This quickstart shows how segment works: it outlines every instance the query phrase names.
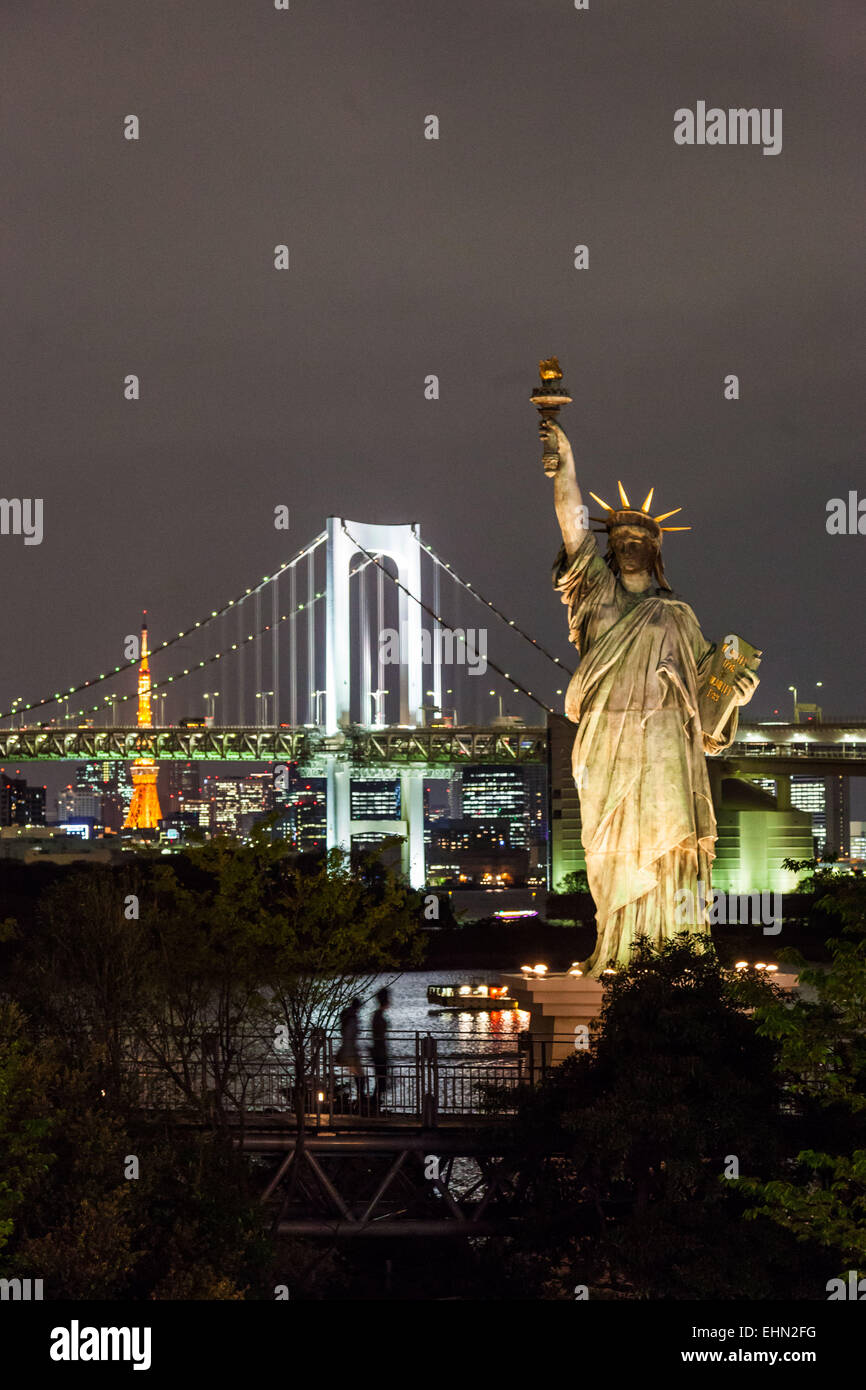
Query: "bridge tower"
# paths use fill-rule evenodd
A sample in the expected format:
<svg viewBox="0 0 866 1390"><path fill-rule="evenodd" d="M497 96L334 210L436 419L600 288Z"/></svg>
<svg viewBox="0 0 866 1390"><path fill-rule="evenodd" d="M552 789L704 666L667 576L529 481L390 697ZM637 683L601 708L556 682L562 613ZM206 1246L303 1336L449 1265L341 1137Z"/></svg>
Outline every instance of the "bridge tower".
<svg viewBox="0 0 866 1390"><path fill-rule="evenodd" d="M325 726L327 734L335 734L349 723L351 717L350 660L350 564L360 547L377 557L388 556L396 563L398 581L413 594L420 595L421 574L420 557L420 538L417 523L388 525L353 522L330 516L327 521L326 563L327 567L326 632ZM400 723L410 725L416 723L422 700L422 639L421 608L400 588L398 596ZM361 689L362 724L369 722L371 690Z"/></svg>
<svg viewBox="0 0 866 1390"><path fill-rule="evenodd" d="M134 789L124 829L157 829L161 814L157 790L158 766L153 758L141 756L132 764L131 773ZM152 728L151 685L149 657L147 619L145 610L142 620L140 658L138 682L138 728Z"/></svg>
<svg viewBox="0 0 866 1390"><path fill-rule="evenodd" d="M396 564L398 581L412 594L421 596L420 538L417 523L391 525L354 522L331 516L327 521L325 732L333 736L350 725L352 703L350 645L351 627L350 590L350 565L360 547L376 557L387 556ZM353 833L375 831L403 838L402 867L413 888L425 886L423 799L423 769L402 767L390 771L401 787L401 819L384 822L353 821L351 813L351 782L371 775L360 767L355 768L337 755L327 754L327 846L350 848ZM398 601L400 724L413 725L419 721L422 702L422 627L420 606L400 588ZM370 688L361 689L362 723L372 723ZM375 777L388 777L389 769L378 768ZM439 690L441 677L437 668L434 683ZM361 679L369 687L369 678L362 674ZM360 633L363 642L369 634Z"/></svg>

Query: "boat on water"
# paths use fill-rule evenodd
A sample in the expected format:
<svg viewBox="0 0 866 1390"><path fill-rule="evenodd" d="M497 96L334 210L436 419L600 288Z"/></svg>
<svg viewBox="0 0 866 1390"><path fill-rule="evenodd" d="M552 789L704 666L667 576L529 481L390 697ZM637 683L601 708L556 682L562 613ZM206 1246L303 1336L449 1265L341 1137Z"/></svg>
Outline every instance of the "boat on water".
<svg viewBox="0 0 866 1390"><path fill-rule="evenodd" d="M427 1001L441 1008L454 1010L495 1011L516 1008L518 1003L514 998L508 995L507 986L490 984L476 981L466 984L427 985Z"/></svg>

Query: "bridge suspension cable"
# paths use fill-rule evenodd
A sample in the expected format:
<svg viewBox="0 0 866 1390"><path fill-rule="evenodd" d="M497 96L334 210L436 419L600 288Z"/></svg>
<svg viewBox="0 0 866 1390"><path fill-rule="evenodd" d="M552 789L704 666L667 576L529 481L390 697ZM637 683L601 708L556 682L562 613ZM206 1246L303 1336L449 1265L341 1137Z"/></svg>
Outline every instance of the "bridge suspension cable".
<svg viewBox="0 0 866 1390"><path fill-rule="evenodd" d="M315 550L328 539L323 532L269 576L178 633L152 648L151 657L172 647L221 618L230 622L231 611L236 608L238 617L237 641L229 645L227 632L223 632L223 649L153 682L153 691L162 690L236 653L238 657L238 724L244 723L244 654L249 643L272 632L272 692L262 692L263 650L261 644L255 650L256 697L273 699L273 723L279 724L280 677L278 628L280 623L289 622L289 712L292 728L298 725L297 661L298 649L297 619L302 615L308 620L306 647L309 721L318 723L317 658L314 606L324 594L315 590ZM384 626L384 581L385 575L431 618L438 627L446 626L439 612L441 571L550 660L565 675L571 674L561 661L467 582L427 544L417 541L433 560L434 604L433 609L392 575L380 559L357 541L343 522L343 530L366 559L350 576L355 579L372 563L377 567L376 605L379 631ZM15 702L13 708L0 712L0 718L15 717L49 705L66 703L66 718L105 712L98 702L76 711L69 709L69 699L138 666L137 658L77 685L29 703ZM489 666L540 707L552 713L551 707L488 657ZM289 612L279 614L279 578L288 571L290 579ZM297 566L307 558L306 602L297 603ZM244 636L243 605L251 595L254 599L253 631ZM271 622L264 622L260 595L269 583L272 587ZM112 704L112 721L116 720L115 706L137 698L134 693L105 696L102 704ZM376 687L381 692L384 684L383 655L380 646ZM434 670L435 700L441 707L441 672ZM365 596L361 613L369 626L370 613ZM372 685L367 654L366 689ZM455 634L465 643L465 635L458 629Z"/></svg>
<svg viewBox="0 0 866 1390"><path fill-rule="evenodd" d="M208 657L195 663L193 667L180 669L158 681L152 681L152 690L156 691L183 679L229 656L235 652L240 652L253 642L271 630L271 624L266 624L258 631L254 631L244 636L239 631L239 641L227 646L224 651L213 653ZM132 692L112 697L117 703L137 700L137 693ZM69 713L81 715L92 713L99 709L99 705L94 705L87 709L80 709ZM295 613L308 613L312 605L308 603L299 605ZM287 621L296 614L287 613L279 616L279 623ZM312 601L313 606L324 596L324 592L318 592ZM241 716L242 712L239 708L237 723L243 723Z"/></svg>
<svg viewBox="0 0 866 1390"><path fill-rule="evenodd" d="M372 563L377 565L381 573L385 574L391 581L426 613L442 626L446 626L440 614L436 612L419 597L415 595L395 576L390 574L383 564L353 536L343 520L342 528L347 536L368 559ZM526 696L549 714L558 712L493 661L488 654L487 665L512 684L513 688ZM465 635L455 632L461 639L465 644ZM558 662L561 669L566 669Z"/></svg>
<svg viewBox="0 0 866 1390"><path fill-rule="evenodd" d="M226 644L223 650L212 653L207 657L198 661L191 667L179 669L160 679L152 681L151 690L155 693L168 687L236 653L241 657L249 644L264 636L268 631L273 631L275 648L279 623L290 622L290 631L294 628L296 619L301 615L309 618L318 602L325 597L324 591L313 591L310 586L314 584L314 571L308 573L308 600L297 605L287 613L277 615L276 623L266 623L244 636L241 616L243 603L248 595L244 595L236 604L238 615L238 641L230 644L224 636ZM243 674L239 669L237 724L243 725ZM121 704L131 700L137 701L137 692L130 692L109 697L116 704ZM68 712L73 715L83 716L95 713L101 709L98 703L88 707ZM297 685L295 679L295 668L293 659L290 691L295 709L297 705ZM353 579L369 567L370 561L366 560L353 574ZM230 621L231 605L226 605L219 615ZM153 650L160 650L178 640L173 639ZM296 558L301 559L308 552L304 551ZM314 640L311 644L315 659L315 648ZM313 627L315 623L311 620L307 627ZM296 716L292 721L292 726L296 727ZM291 576L293 580L295 572L292 567ZM315 708L311 708L312 716L316 713ZM311 700L310 705L315 707L315 701ZM279 724L275 714L274 723ZM290 567L285 565L281 572Z"/></svg>
<svg viewBox="0 0 866 1390"><path fill-rule="evenodd" d="M225 603L222 607L195 622L172 638L167 639L150 650L151 657L207 627L216 619L241 606L250 595L260 592L265 586L287 570L293 572L296 565L326 540L328 534L324 531L288 561L279 567L272 576L265 576L259 584ZM60 692L29 703L16 703L16 708L0 711L0 719L65 701L69 698L138 666L138 659L126 662L105 673ZM200 669L219 657L213 657L167 679L172 680L190 674L191 669ZM132 694L113 697L120 702L137 697ZM89 711L77 710L78 714L91 713L99 709L99 704L94 704ZM167 680L154 683L153 688L166 684Z"/></svg>
<svg viewBox="0 0 866 1390"><path fill-rule="evenodd" d="M446 570L450 578L469 593L480 603L491 609L497 617L532 645L569 677L573 674L563 663L561 659L552 654L537 640L524 631L516 621L507 617L492 601L486 598L467 581L463 580L450 565L439 557L430 545L425 544L416 537L420 546L429 554L439 568Z"/></svg>

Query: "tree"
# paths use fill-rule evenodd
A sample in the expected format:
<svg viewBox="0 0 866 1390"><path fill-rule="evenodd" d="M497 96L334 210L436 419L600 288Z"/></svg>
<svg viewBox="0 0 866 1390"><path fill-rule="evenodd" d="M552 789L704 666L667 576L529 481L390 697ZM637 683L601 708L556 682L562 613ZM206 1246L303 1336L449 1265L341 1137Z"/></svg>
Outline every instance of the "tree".
<svg viewBox="0 0 866 1390"><path fill-rule="evenodd" d="M275 966L272 1013L274 1025L292 1056L295 1084L295 1111L299 1137L302 1142L306 1110L305 1077L312 1071L323 1034L333 1028L340 1014L353 998L368 999L379 974L419 963L422 949L415 896L374 857L366 857L355 870L345 852L335 848L312 869L293 868L282 885L280 918L274 924Z"/></svg>
<svg viewBox="0 0 866 1390"><path fill-rule="evenodd" d="M773 1002L758 1010L758 1030L779 1045L779 1071L798 1109L803 1143L783 1177L762 1183L754 1180L747 1186L755 1201L754 1215L768 1218L803 1240L815 1240L835 1254L839 1269L866 1268L866 879L860 874L845 874L815 860L785 860L785 867L805 874L798 888L813 895L815 908L840 926L842 935L829 939L830 967L810 967L799 951L788 949L781 956L798 970L800 985L807 989L792 1003Z"/></svg>
<svg viewBox="0 0 866 1390"><path fill-rule="evenodd" d="M0 1003L0 1157L0 1253L13 1235L17 1215L25 1207L30 1194L50 1167L53 1157L49 1149L53 1121L46 1095L46 1066L35 1053L26 1034L24 1018L16 1003Z"/></svg>
<svg viewBox="0 0 866 1390"><path fill-rule="evenodd" d="M542 1085L521 1099L516 1139L530 1156L532 1224L514 1250L520 1279L536 1279L539 1291L558 1294L584 1283L597 1295L658 1298L776 1297L808 1284L807 1252L763 1221L758 1229L743 1222L746 1201L738 1174L773 1175L786 1152L782 1085L774 1070L774 1044L758 1034L749 1010L781 993L757 973L724 970L706 939L682 935L656 949L643 940L637 943L629 967L611 976L591 1045L552 1070Z"/></svg>
<svg viewBox="0 0 866 1390"><path fill-rule="evenodd" d="M34 1025L45 1029L56 1041L67 1064L78 1069L96 1061L101 1066L104 1086L119 1095L123 1085L126 1048L137 1019L143 987L144 956L142 923L125 916L124 905L133 893L139 900L145 896L145 879L139 868L125 868L119 872L103 864L75 870L46 891L37 911L37 930L20 942L18 991Z"/></svg>
<svg viewBox="0 0 866 1390"><path fill-rule="evenodd" d="M585 893L589 891L587 875L585 870L572 870L561 877L557 885L556 892L560 894Z"/></svg>
<svg viewBox="0 0 866 1390"><path fill-rule="evenodd" d="M223 1128L244 1109L245 1096L252 1079L251 1062L254 1037L268 1026L268 992L273 972L273 950L267 943L278 908L279 877L288 850L259 830L247 845L222 836L194 849L167 875L159 879L145 915L144 994L136 1035L140 1058L170 1081L169 1105L179 1096L215 1128Z"/></svg>
<svg viewBox="0 0 866 1390"><path fill-rule="evenodd" d="M293 862L285 845L260 828L246 845L220 838L164 864L157 861L112 875L99 867L71 873L47 893L32 933L4 924L0 938L9 965L4 991L26 1001L31 1018L15 1002L0 1006L0 1242L10 1274L40 1273L54 1297L237 1299L258 1296L272 1285L274 1251L249 1181L248 1159L233 1144L257 1071L273 1062L276 1023L287 1031L295 1067L295 1110L303 1147L304 1081L318 1029L332 1026L348 996L367 993L375 975L418 960L421 936L419 898L373 859L355 868L339 852L316 864ZM210 1127L196 1134L145 1117L127 1080L138 1062L170 1086L169 1116L180 1100ZM140 914L127 920L122 907L131 885L138 891ZM130 1155L136 1158L141 1176L125 1171Z"/></svg>

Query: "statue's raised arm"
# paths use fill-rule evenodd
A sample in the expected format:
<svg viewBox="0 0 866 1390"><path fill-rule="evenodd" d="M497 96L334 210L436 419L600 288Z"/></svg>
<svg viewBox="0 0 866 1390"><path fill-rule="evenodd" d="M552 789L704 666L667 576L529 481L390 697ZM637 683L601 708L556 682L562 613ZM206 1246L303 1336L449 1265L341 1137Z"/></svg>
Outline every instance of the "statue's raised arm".
<svg viewBox="0 0 866 1390"><path fill-rule="evenodd" d="M553 475L554 483L554 504L565 547L567 561L571 561L585 537L589 528L589 517L578 486L573 452L569 440L559 425L552 418L539 421L539 433L546 454L559 454L559 463Z"/></svg>

